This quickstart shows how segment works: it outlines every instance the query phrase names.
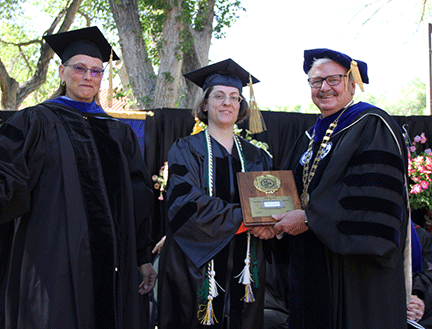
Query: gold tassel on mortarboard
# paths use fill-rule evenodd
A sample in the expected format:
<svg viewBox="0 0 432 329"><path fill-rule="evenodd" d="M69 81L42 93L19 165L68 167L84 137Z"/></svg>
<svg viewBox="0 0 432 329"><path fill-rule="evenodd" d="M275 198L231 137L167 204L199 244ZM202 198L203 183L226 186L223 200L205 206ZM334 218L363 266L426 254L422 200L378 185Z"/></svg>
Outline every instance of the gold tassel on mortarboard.
<svg viewBox="0 0 432 329"><path fill-rule="evenodd" d="M111 108L112 108L113 102L113 51L111 47L111 50L109 62L109 81L108 100L108 107Z"/></svg>
<svg viewBox="0 0 432 329"><path fill-rule="evenodd" d="M362 92L364 92L363 82L361 77L360 72L358 68L357 62L354 60L352 60L350 65L350 69L347 74L346 80L346 84L345 87L347 91L349 76L349 74L352 73L355 83L357 83L359 86Z"/></svg>
<svg viewBox="0 0 432 329"><path fill-rule="evenodd" d="M249 108L250 112L249 123L249 131L253 134L261 133L262 132L266 130L266 126L264 120L256 102L252 85L252 78L250 74L249 77L249 81L248 85L250 89L250 95Z"/></svg>

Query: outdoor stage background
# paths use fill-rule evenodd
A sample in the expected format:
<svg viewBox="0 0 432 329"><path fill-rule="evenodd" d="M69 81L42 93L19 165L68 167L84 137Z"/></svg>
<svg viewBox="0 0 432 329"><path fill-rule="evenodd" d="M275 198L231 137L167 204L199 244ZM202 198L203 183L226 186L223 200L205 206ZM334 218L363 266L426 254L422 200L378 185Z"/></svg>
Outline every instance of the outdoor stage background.
<svg viewBox="0 0 432 329"><path fill-rule="evenodd" d="M173 143L179 138L189 135L192 131L195 122L190 109L175 109L164 108L153 110L154 117L147 116L145 124L144 149L146 165L151 174L158 174L161 167L168 158L168 152ZM252 137L258 140L268 143L270 152L273 156L273 162L275 169L279 169L296 139L316 122L319 114L307 114L279 112L261 111L268 130ZM407 130L408 134L411 139L423 132L429 140L425 143L425 148L432 148L432 116L394 116L396 122ZM167 223L165 199L161 201L157 199L159 193L155 190L155 206L152 219L152 237L156 242L165 234ZM248 128L248 122L240 123L239 128Z"/></svg>
<svg viewBox="0 0 432 329"><path fill-rule="evenodd" d="M168 158L168 152L173 143L179 138L189 135L192 131L195 122L190 109L180 109L163 108L153 110L154 116L147 115L145 120L138 120L127 118L119 119L131 125L138 137L148 171L152 175L158 175L161 167ZM253 136L257 140L269 143L269 150L273 157L274 168L279 169L296 139L316 122L318 114L308 114L262 111L263 117L267 126L267 131ZM424 132L427 138L431 138L425 143L425 148L432 148L432 117L428 116L393 116L398 124L405 127L411 139ZM151 226L151 237L156 243L165 234L167 225L166 212L166 200L158 200L159 192L155 190L154 203ZM3 122L16 112L13 111L0 111L0 118ZM240 123L239 128L247 128L248 122Z"/></svg>

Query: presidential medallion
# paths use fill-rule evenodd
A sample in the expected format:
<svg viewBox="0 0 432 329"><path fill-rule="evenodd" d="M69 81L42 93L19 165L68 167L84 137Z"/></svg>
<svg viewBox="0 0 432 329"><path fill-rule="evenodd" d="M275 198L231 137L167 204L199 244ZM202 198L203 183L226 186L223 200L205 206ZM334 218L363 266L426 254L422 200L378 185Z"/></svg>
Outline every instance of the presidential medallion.
<svg viewBox="0 0 432 329"><path fill-rule="evenodd" d="M262 192L267 194L271 194L275 192L279 189L281 185L281 181L275 176L268 174L270 175L263 175L257 176L254 180L254 185L256 189Z"/></svg>
<svg viewBox="0 0 432 329"><path fill-rule="evenodd" d="M308 192L307 194L307 192L303 192L301 195L300 199L302 207L303 210L308 204L310 199Z"/></svg>

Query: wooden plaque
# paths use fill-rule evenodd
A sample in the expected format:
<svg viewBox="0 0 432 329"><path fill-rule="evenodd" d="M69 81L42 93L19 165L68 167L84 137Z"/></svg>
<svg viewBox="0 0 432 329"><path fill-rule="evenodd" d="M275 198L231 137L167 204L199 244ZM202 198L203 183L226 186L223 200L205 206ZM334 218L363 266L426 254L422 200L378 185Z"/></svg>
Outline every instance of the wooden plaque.
<svg viewBox="0 0 432 329"><path fill-rule="evenodd" d="M292 171L284 170L282 171L238 172L237 176L242 212L245 226L264 225L268 225L275 224L275 220L272 217L273 214L281 214L296 209L301 209L301 206L294 179Z"/></svg>

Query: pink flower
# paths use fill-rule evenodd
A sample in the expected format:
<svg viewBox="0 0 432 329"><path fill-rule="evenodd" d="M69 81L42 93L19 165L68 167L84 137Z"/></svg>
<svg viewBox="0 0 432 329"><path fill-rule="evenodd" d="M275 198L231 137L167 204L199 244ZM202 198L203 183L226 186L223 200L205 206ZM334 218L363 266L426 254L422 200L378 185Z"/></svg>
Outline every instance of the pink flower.
<svg viewBox="0 0 432 329"><path fill-rule="evenodd" d="M409 148L410 152L414 153L416 151L416 147L414 145Z"/></svg>
<svg viewBox="0 0 432 329"><path fill-rule="evenodd" d="M428 189L429 185L429 182L428 182L424 180L420 182L420 184L423 190Z"/></svg>
<svg viewBox="0 0 432 329"><path fill-rule="evenodd" d="M417 194L421 192L422 190L421 186L419 185L421 184L416 184L414 185L413 185L411 190L410 193L411 194Z"/></svg>
<svg viewBox="0 0 432 329"><path fill-rule="evenodd" d="M424 157L422 156L418 156L413 159L412 160L413 163L418 166L422 164L424 161Z"/></svg>
<svg viewBox="0 0 432 329"><path fill-rule="evenodd" d="M421 135L421 140L419 141L423 144L426 143L427 139L425 136L425 135L424 131Z"/></svg>

